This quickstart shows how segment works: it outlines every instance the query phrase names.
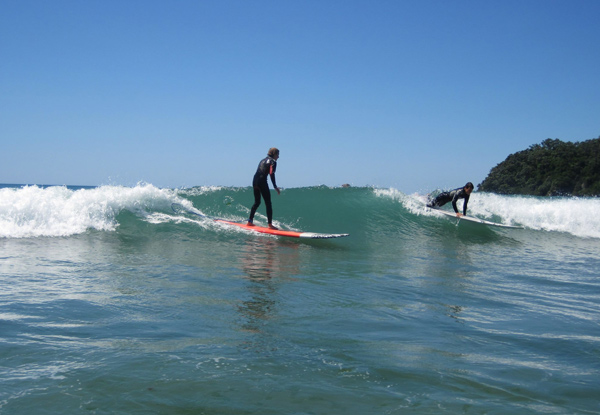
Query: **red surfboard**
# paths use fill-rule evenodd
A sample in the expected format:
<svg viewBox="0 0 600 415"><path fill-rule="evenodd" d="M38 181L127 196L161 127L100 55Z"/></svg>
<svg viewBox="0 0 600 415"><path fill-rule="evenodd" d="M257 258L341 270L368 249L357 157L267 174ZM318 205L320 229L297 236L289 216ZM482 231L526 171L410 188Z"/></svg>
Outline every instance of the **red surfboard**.
<svg viewBox="0 0 600 415"><path fill-rule="evenodd" d="M217 222L235 226L251 231L267 234L289 237L312 239L327 239L345 237L350 235L348 234L329 234L323 233L303 232L274 229L271 229L267 227L256 226L249 226L245 223L228 221L226 220L208 216L202 214L191 210L178 203L171 203L172 210L177 213L187 213L213 220Z"/></svg>
<svg viewBox="0 0 600 415"><path fill-rule="evenodd" d="M250 226L245 223L233 222L220 219L215 219L216 222L224 223L230 225L236 226L245 229L256 232L280 236L300 238L315 239L327 239L345 237L350 235L348 234L329 234L323 233L303 232L274 229L253 225L255 226Z"/></svg>

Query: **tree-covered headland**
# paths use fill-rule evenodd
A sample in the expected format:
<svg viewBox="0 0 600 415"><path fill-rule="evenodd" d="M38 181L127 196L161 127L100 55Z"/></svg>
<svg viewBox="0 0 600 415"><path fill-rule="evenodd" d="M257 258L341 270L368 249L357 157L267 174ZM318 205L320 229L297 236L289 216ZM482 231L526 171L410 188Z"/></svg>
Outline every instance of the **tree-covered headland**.
<svg viewBox="0 0 600 415"><path fill-rule="evenodd" d="M509 155L505 160L493 168L483 182L478 185L478 190L502 194L510 194L544 196L568 195L577 196L600 196L600 136L598 138L576 143L570 142L564 142L558 139L547 139L540 144L532 145L526 150Z"/></svg>

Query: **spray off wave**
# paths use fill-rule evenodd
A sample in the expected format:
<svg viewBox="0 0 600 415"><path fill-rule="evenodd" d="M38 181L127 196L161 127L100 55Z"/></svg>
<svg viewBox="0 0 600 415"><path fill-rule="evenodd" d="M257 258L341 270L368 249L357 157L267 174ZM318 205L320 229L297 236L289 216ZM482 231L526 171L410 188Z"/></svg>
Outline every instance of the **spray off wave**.
<svg viewBox="0 0 600 415"><path fill-rule="evenodd" d="M519 225L531 230L561 232L569 233L575 236L587 238L600 238L600 198L570 198L566 197L550 198L519 196L506 196L488 193L475 192L471 195L468 207L468 215L491 221L499 222L510 225ZM438 216L436 212L425 207L426 196L416 194L408 195L394 189L377 189L374 193L381 197L386 197L397 201L412 214L428 216ZM450 203L443 208L451 209ZM457 204L462 207L462 200Z"/></svg>
<svg viewBox="0 0 600 415"><path fill-rule="evenodd" d="M75 235L91 230L114 231L118 225L116 217L123 209L144 216L156 210L166 210L172 202L180 200L173 190L160 189L150 185L139 185L133 188L117 186L106 186L73 190L63 186L42 187L34 186L27 186L20 188L0 188L0 238L55 237Z"/></svg>

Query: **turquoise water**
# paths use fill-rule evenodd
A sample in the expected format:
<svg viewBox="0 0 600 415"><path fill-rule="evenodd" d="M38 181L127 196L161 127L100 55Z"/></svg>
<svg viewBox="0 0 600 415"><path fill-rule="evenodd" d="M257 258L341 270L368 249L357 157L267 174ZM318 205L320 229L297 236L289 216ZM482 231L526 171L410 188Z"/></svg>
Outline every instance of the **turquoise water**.
<svg viewBox="0 0 600 415"><path fill-rule="evenodd" d="M524 226L520 229L492 228L438 216L424 209L420 197L391 189L321 187L288 189L273 197L276 223L283 228L330 233L351 233L348 238L309 241L256 234L192 215L174 213L170 204L179 203L202 214L237 220L246 219L253 197L249 188L160 189L148 184L131 187L105 186L94 188L6 186L0 190L0 414L426 414L600 414L600 199L508 197L474 192L468 212L484 219ZM255 221L265 223L263 205Z"/></svg>

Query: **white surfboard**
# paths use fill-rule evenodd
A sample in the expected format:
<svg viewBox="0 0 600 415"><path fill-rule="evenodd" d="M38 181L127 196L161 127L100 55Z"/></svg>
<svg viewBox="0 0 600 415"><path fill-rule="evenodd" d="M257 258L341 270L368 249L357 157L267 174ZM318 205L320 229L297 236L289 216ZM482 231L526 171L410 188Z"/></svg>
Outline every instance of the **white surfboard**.
<svg viewBox="0 0 600 415"><path fill-rule="evenodd" d="M459 221L463 220L471 222L478 223L490 226L503 227L503 228L524 229L520 226L516 226L499 223L485 220L470 216L466 216L464 215L457 218L456 213L443 210L439 209L431 209L446 216L451 217Z"/></svg>

